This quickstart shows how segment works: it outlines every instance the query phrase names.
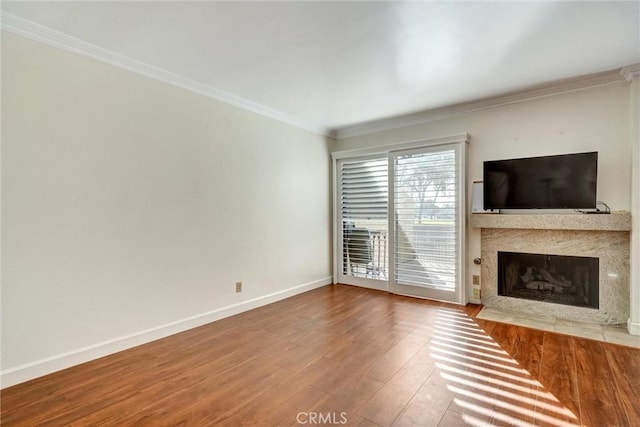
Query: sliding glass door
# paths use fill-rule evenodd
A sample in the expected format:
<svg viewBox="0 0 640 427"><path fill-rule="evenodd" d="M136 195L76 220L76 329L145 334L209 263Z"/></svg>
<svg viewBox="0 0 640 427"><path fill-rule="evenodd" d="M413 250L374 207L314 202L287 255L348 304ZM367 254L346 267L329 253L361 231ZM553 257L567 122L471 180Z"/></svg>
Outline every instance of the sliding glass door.
<svg viewBox="0 0 640 427"><path fill-rule="evenodd" d="M355 284L380 289L386 289L388 280L388 159L386 155L382 157L376 156L367 158L349 159L338 162L339 221L340 261L339 279L341 283Z"/></svg>
<svg viewBox="0 0 640 427"><path fill-rule="evenodd" d="M336 160L337 225L336 230L337 282L387 290L395 293L460 303L464 302L463 288L464 254L464 143L458 143L391 151L365 156L347 156Z"/></svg>
<svg viewBox="0 0 640 427"><path fill-rule="evenodd" d="M391 153L390 158L390 175L392 179L393 202L391 207L393 251L391 255L393 264L393 291L397 293L455 302L462 302L462 280L461 269L463 261L460 235L464 202L460 186L461 173L459 154L455 146L446 146Z"/></svg>

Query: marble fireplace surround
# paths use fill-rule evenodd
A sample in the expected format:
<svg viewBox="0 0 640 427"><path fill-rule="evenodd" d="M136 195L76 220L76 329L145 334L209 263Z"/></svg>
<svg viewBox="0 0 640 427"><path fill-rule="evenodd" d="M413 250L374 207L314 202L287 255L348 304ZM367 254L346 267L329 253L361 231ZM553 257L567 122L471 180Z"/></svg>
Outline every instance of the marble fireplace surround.
<svg viewBox="0 0 640 427"><path fill-rule="evenodd" d="M542 318L554 317L567 320L608 325L626 324L630 308L629 284L630 268L630 241L631 215L626 212L616 212L608 215L564 214L471 214L471 226L481 229L481 298L483 306L504 311L521 313ZM501 296L497 295L497 251L560 255L596 257L600 259L599 272L599 309L570 306Z"/></svg>

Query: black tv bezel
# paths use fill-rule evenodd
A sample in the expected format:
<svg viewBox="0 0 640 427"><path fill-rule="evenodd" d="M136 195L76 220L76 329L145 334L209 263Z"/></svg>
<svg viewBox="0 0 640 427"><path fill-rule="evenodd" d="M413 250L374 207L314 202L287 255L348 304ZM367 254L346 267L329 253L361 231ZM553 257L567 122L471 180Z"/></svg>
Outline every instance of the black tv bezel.
<svg viewBox="0 0 640 427"><path fill-rule="evenodd" d="M517 158L483 161L483 208L488 211L505 210L575 210L596 209L597 203L597 193L598 171L599 155L598 151L591 151L587 152L569 153L564 154L537 156ZM533 205L527 206L488 206L489 196L487 182L487 163L496 163L518 161L529 161L539 159L544 159L566 157L576 156L578 155L595 155L595 183L593 204L589 206L567 206L559 207L537 206Z"/></svg>

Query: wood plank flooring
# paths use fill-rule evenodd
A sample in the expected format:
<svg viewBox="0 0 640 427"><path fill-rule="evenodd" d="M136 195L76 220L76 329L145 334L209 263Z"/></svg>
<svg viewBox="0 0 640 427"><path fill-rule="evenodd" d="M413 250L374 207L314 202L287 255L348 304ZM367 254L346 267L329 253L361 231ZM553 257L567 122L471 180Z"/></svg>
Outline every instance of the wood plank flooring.
<svg viewBox="0 0 640 427"><path fill-rule="evenodd" d="M294 426L303 425L406 426L451 426L474 425L499 426L640 426L640 350L616 345L477 319L480 306L462 307L343 285L325 287L220 321L2 390L0 420L3 426L134 425Z"/></svg>

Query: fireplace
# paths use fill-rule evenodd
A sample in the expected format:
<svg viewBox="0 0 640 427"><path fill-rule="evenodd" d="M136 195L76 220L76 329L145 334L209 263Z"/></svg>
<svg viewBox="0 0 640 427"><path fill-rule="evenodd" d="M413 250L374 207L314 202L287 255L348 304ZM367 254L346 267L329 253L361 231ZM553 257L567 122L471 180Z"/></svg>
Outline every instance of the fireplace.
<svg viewBox="0 0 640 427"><path fill-rule="evenodd" d="M599 259L591 257L553 255L511 252L498 252L498 295L580 307L599 309Z"/></svg>
<svg viewBox="0 0 640 427"><path fill-rule="evenodd" d="M542 214L471 214L471 226L481 229L481 301L485 307L511 313L517 317L520 313L544 319L558 319L603 325L619 325L628 323L630 309L630 243L631 215L627 213L613 213L609 215ZM578 257L592 257L597 259L597 273L589 274L592 281L597 275L597 289L592 285L588 293L584 291L581 306L565 305L559 301L560 294L546 296L556 298L556 303L515 297L504 296L504 288L498 294L498 253L507 252L526 254L551 254ZM564 273L567 280L572 280L570 273ZM589 306L583 301L588 294ZM526 273L525 269L520 276Z"/></svg>

